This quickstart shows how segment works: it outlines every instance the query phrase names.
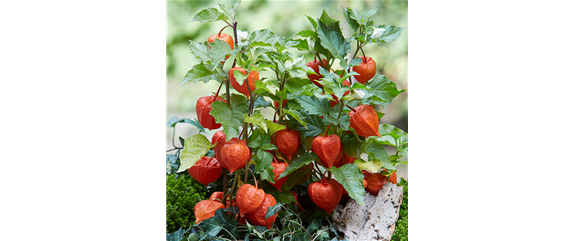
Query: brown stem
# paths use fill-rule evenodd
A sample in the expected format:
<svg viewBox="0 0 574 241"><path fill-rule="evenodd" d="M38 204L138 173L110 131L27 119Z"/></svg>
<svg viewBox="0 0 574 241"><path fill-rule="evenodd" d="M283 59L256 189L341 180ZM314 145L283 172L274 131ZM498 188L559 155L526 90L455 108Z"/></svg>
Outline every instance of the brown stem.
<svg viewBox="0 0 574 241"><path fill-rule="evenodd" d="M362 48L363 47L359 47L361 51L364 58L363 59L363 63L366 63L366 57L364 52Z"/></svg>
<svg viewBox="0 0 574 241"><path fill-rule="evenodd" d="M347 107L351 109L352 111L357 112L356 110L348 105L344 105Z"/></svg>
<svg viewBox="0 0 574 241"><path fill-rule="evenodd" d="M327 137L329 130L329 129L332 124L333 123L330 123L326 131L325 136L326 137Z"/></svg>
<svg viewBox="0 0 574 241"><path fill-rule="evenodd" d="M219 93L222 86L225 81L222 81L222 82L219 87L215 95L215 100L217 98Z"/></svg>
<svg viewBox="0 0 574 241"><path fill-rule="evenodd" d="M219 31L218 36L219 37L220 37L223 30L228 27L234 27L230 25L227 25L225 26Z"/></svg>
<svg viewBox="0 0 574 241"><path fill-rule="evenodd" d="M318 165L317 162L314 162L315 166L317 170L317 174L318 173L322 175L318 177L321 177L317 180L322 180L322 178L325 178L323 174L318 171L320 170Z"/></svg>
<svg viewBox="0 0 574 241"><path fill-rule="evenodd" d="M222 198L222 204L226 205L225 204L225 201L224 201L227 195L228 195L227 190L228 181L227 178L227 169L223 169L223 185L224 183L223 192L224 194Z"/></svg>

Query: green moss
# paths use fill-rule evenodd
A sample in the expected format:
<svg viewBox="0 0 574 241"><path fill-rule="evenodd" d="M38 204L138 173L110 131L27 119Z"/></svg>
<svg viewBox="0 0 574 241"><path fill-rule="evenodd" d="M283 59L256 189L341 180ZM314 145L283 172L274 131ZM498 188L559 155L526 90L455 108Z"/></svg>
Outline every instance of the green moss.
<svg viewBox="0 0 574 241"><path fill-rule="evenodd" d="M176 231L181 227L187 229L191 223L195 220L193 208L197 202L206 199L206 187L194 179L186 173L178 175L173 174L166 176L166 232L171 233Z"/></svg>
<svg viewBox="0 0 574 241"><path fill-rule="evenodd" d="M394 233L390 241L408 241L408 181L402 178L398 185L403 187L403 199L399 213L399 217L396 224Z"/></svg>

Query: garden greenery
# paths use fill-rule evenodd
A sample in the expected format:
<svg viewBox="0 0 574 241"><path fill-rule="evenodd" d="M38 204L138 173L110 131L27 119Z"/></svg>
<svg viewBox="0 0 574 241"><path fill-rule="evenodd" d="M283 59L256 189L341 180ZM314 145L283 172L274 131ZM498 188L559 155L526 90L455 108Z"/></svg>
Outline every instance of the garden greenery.
<svg viewBox="0 0 574 241"><path fill-rule="evenodd" d="M218 81L220 85L216 92L198 107L198 119L172 117L166 125L174 129L178 124L187 123L196 126L201 133L185 138L179 137L179 143L166 155L167 175L184 172L195 166L220 177L208 185L209 193L216 191L224 192L221 202L226 207L200 211L212 215L198 224L191 223L167 235L167 240L330 240L337 239L339 234L331 224L327 206L336 205L342 199L342 192L363 205L365 173L380 173L385 179L396 174L396 165L408 162L408 134L392 125L378 122L384 114L374 107L385 107L401 92L388 77L377 73L372 60L362 48L368 44L384 44L397 39L404 28L391 25L377 25L370 19L378 9L368 9L361 12L350 8L342 9L352 34L343 36L339 20L333 19L325 11L317 18L306 16L312 28L301 31L293 38L278 35L268 29L245 32L239 30L235 17L240 6L237 2L230 10L223 4L199 11L190 22L222 24L222 30L209 41L190 40L190 52L202 62L190 68L181 84L183 88L199 82ZM257 203L264 214L261 220L271 220L270 226L254 225L254 220L239 214L243 200L237 194L240 187L254 184L253 190L263 190L276 204L264 206L262 201ZM204 134L206 129L221 129L225 137L210 141ZM224 168L218 173L213 173L215 166L206 166L214 157ZM313 54L313 60L309 62L302 57L294 58L296 51ZM263 108L274 109L273 118L265 118ZM396 147L395 153L389 153L384 149L384 145ZM259 72L271 73L272 77L259 79ZM224 39L222 32L228 28L233 33ZM234 61L230 69L224 69L225 61ZM284 170L278 172L277 165L286 163ZM231 94L230 88L235 89L242 94ZM232 204L225 204L229 197Z"/></svg>

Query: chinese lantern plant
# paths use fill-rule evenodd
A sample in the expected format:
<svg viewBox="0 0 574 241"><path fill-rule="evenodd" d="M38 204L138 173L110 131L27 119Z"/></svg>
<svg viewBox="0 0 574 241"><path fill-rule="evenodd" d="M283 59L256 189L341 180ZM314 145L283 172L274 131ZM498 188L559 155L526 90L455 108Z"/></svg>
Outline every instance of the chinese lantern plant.
<svg viewBox="0 0 574 241"><path fill-rule="evenodd" d="M185 139L180 138L181 147L174 146L167 158L172 172L188 171L214 192L213 197L205 201L197 209L201 220L196 220L200 238L219 235L229 239L281 239L286 235L304 235L312 239L317 238L323 229L330 239L336 236L329 227L320 225L328 216L311 214L318 212L329 214L340 201L344 193L362 205L366 187L371 193L391 176L396 183L396 167L408 153L407 133L391 125L379 122L383 114L379 112L402 92L388 77L378 73L373 58L377 53L367 53L362 49L367 44L391 42L399 36L403 28L387 25L375 25L369 18L376 13L376 9L368 9L361 13L352 9L343 9L344 16L351 29L352 36L343 36L339 21L331 18L324 10L319 18L309 18L311 29L300 31L295 39L280 36L268 29L243 32L235 18L239 3L228 9L220 3L219 8L207 8L196 14L191 22L219 24L222 28L210 38L190 40L190 51L200 62L189 70L181 85L217 80L220 84L215 93L199 97L197 113L200 121L174 118L167 125L173 127L178 123L191 123L201 132ZM378 176L376 185L370 184L363 172ZM396 146L396 153L391 155L384 149L383 145ZM204 133L205 129L218 131L209 139ZM301 226L316 227L304 233ZM302 57L294 58L294 53L303 53Z"/></svg>

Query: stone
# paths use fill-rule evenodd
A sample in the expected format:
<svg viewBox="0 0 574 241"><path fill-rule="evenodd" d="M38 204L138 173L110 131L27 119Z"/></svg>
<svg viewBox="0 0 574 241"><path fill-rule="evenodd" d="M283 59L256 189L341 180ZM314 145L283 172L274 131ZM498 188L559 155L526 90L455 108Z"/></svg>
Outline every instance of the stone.
<svg viewBox="0 0 574 241"><path fill-rule="evenodd" d="M380 189L377 197L365 191L364 201L365 206L359 205L354 199L350 199L346 205L337 205L334 210L332 216L334 227L339 231L344 233L344 238L350 240L381 240L390 241L395 228L395 224L398 218L403 195L403 187L400 187L395 184L388 182Z"/></svg>

